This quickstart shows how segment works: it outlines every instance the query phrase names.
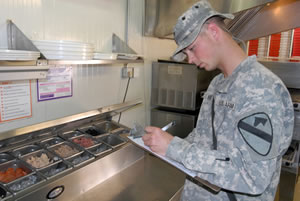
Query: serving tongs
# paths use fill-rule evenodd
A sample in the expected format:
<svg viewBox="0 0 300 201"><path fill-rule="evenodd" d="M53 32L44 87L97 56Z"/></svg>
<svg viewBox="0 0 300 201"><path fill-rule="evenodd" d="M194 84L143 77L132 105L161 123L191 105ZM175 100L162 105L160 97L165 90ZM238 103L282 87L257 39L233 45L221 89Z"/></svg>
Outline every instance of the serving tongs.
<svg viewBox="0 0 300 201"><path fill-rule="evenodd" d="M135 123L133 127L130 131L129 136L132 136L135 140L135 138L139 138L143 136L145 134L144 127L143 127L139 124ZM173 121L171 122L162 128L160 129L164 131L165 131L172 127L176 125L175 121Z"/></svg>

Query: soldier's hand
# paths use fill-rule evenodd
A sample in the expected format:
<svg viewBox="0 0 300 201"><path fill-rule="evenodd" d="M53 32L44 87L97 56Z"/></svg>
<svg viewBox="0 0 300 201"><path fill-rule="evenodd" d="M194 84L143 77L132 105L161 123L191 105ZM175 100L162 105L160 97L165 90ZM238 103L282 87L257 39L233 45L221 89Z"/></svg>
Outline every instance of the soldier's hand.
<svg viewBox="0 0 300 201"><path fill-rule="evenodd" d="M165 156L166 152L167 149L169 144L173 138L173 136L157 127L153 127L149 126L145 128L145 130L146 134L142 137L142 141L143 140L145 145L148 146L153 151L161 155Z"/></svg>

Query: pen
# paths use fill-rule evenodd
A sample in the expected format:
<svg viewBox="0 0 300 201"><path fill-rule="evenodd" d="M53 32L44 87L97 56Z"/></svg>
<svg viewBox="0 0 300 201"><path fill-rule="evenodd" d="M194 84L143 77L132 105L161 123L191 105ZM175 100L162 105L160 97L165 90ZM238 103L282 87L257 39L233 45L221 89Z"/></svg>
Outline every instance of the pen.
<svg viewBox="0 0 300 201"><path fill-rule="evenodd" d="M143 136L145 132L144 133L144 128L141 126L137 124L135 124L135 125L130 131L130 136L132 136L134 138L139 138ZM162 128L160 128L164 131L165 131L171 127L175 125L175 121L173 121L171 122Z"/></svg>
<svg viewBox="0 0 300 201"><path fill-rule="evenodd" d="M171 122L162 128L161 129L161 130L165 131L174 126L175 126L175 121L173 121Z"/></svg>

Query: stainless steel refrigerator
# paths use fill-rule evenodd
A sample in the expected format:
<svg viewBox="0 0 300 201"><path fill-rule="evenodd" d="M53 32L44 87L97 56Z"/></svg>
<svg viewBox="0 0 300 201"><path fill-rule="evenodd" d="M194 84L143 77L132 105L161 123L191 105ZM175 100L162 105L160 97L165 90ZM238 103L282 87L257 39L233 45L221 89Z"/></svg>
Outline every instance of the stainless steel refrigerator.
<svg viewBox="0 0 300 201"><path fill-rule="evenodd" d="M184 138L192 131L196 124L199 111L202 101L201 95L207 88L213 77L219 73L218 71L213 71L209 72L198 68L194 65L183 63L177 63L169 61L152 62L152 79L151 102L152 109L151 110L151 125L159 127L162 127L172 121L175 121L176 125L167 131L173 135Z"/></svg>

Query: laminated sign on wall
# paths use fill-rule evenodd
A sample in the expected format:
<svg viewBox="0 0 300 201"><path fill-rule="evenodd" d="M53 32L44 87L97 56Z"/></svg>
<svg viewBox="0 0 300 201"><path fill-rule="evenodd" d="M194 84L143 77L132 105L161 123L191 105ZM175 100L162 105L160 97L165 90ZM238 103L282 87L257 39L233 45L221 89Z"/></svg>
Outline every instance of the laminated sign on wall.
<svg viewBox="0 0 300 201"><path fill-rule="evenodd" d="M33 116L32 115L32 105L31 86L31 82L28 80L24 80L20 81L16 81L0 82L0 123Z"/></svg>
<svg viewBox="0 0 300 201"><path fill-rule="evenodd" d="M46 79L39 79L37 83L38 97L38 101L42 101L60 98L71 97L73 93L72 86L72 67L51 67L48 72L47 77Z"/></svg>

